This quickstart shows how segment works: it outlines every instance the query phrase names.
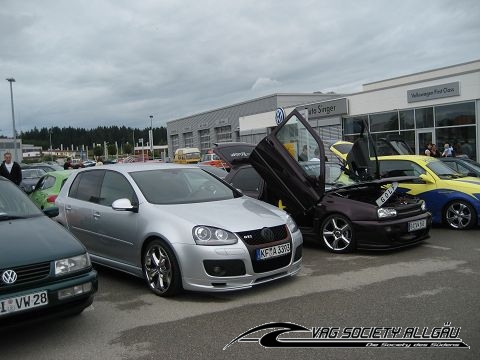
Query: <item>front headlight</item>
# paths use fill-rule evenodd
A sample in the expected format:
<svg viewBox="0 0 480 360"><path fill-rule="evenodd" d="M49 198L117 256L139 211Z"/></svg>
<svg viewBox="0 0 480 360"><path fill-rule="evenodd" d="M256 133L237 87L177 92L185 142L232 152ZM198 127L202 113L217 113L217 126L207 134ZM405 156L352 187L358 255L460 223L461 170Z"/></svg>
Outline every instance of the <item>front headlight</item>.
<svg viewBox="0 0 480 360"><path fill-rule="evenodd" d="M58 276L77 271L87 268L91 266L91 262L88 253L70 258L67 258L55 261L55 275Z"/></svg>
<svg viewBox="0 0 480 360"><path fill-rule="evenodd" d="M292 234L298 230L298 227L296 223L290 215L287 215L286 224L288 228Z"/></svg>
<svg viewBox="0 0 480 360"><path fill-rule="evenodd" d="M395 209L391 208L380 208L378 209L377 210L377 214L379 219L393 217L397 216L397 212Z"/></svg>
<svg viewBox="0 0 480 360"><path fill-rule="evenodd" d="M211 227L200 225L202 226L197 226L192 229L192 234L195 241L197 245L215 246L218 245L229 245L237 243L238 239L234 233L218 228Z"/></svg>

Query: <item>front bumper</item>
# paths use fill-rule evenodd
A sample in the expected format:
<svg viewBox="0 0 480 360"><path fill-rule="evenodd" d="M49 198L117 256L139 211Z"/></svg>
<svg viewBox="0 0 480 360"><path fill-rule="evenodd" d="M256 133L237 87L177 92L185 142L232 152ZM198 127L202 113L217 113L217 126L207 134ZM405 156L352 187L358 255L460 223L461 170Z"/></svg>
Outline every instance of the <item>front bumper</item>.
<svg viewBox="0 0 480 360"><path fill-rule="evenodd" d="M24 310L8 313L0 314L0 324L4 326L22 324L26 322L45 320L49 318L69 315L79 313L84 309L92 304L94 296L98 289L98 285L97 272L92 269L88 272L65 278L61 278L45 283L30 287L24 287L20 290L15 292L7 292L5 288L0 294L0 300L17 298L24 295L47 291L48 301L46 305ZM92 285L89 291L60 300L58 296L59 291L89 283Z"/></svg>
<svg viewBox="0 0 480 360"><path fill-rule="evenodd" d="M429 238L429 232L432 222L432 218L431 213L427 212L419 215L407 218L387 220L379 221L380 220L370 221L357 221L353 222L353 226L357 241L357 248L362 249L394 249L413 245ZM426 228L414 231L408 231L408 222L425 219L427 224Z"/></svg>
<svg viewBox="0 0 480 360"><path fill-rule="evenodd" d="M187 290L213 292L221 292L251 288L256 285L268 282L285 277L293 276L301 270L303 238L298 229L295 233L291 234L291 251L289 260L285 262L285 258L279 257L271 260L278 263L278 268L274 262L266 271L259 272L255 272L251 254L252 249L247 247L243 242L239 241L237 244L228 246L205 246L181 244L176 245L177 255L182 268L183 288ZM229 270L232 276L212 276L211 267L206 266L205 264L234 264L234 270Z"/></svg>

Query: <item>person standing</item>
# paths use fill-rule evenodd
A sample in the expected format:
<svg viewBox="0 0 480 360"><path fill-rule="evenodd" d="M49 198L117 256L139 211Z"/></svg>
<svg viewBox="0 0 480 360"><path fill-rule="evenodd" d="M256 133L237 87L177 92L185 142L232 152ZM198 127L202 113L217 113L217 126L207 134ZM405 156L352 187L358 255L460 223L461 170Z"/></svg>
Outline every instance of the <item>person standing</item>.
<svg viewBox="0 0 480 360"><path fill-rule="evenodd" d="M12 154L9 152L4 152L4 160L0 166L0 175L14 182L17 186L21 183L22 179L22 174L20 165L16 162L12 160Z"/></svg>

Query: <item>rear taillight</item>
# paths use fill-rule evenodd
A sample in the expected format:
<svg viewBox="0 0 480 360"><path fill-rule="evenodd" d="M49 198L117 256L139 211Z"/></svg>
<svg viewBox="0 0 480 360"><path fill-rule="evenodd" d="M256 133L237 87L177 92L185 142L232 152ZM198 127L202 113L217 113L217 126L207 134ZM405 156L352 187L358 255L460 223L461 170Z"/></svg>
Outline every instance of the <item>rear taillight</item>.
<svg viewBox="0 0 480 360"><path fill-rule="evenodd" d="M50 203L55 203L55 201L58 195L51 195L47 197L47 202Z"/></svg>

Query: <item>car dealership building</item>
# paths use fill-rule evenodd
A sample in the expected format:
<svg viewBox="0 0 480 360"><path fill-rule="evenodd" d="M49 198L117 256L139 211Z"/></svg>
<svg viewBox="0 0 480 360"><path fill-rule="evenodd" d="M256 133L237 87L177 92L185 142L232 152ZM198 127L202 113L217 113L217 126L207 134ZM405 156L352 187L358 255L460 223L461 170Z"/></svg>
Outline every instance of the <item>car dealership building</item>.
<svg viewBox="0 0 480 360"><path fill-rule="evenodd" d="M384 138L390 136L404 138L417 153L423 153L427 143L436 143L441 150L446 142L453 145L457 155L463 154L478 161L480 149L480 128L477 121L480 116L480 60L470 62L389 79L363 85L363 91L347 95L315 93L311 94L275 94L171 121L167 123L169 154L173 154L176 149L182 147L197 147L204 153L216 142L241 141L256 144L276 126L275 112L278 107L284 108L287 114L294 108L300 110L320 135L327 146L337 140L353 140L359 135L360 125L364 121L368 122L370 131L375 137Z"/></svg>

